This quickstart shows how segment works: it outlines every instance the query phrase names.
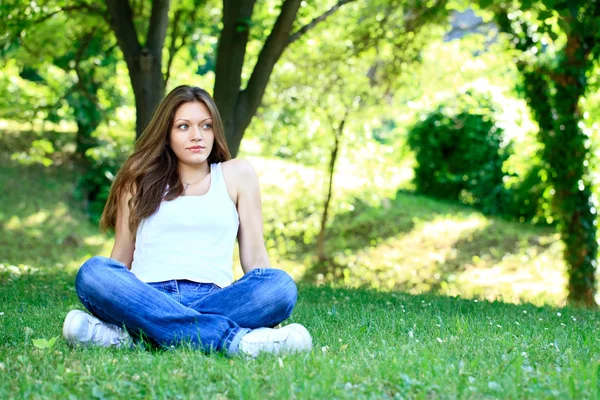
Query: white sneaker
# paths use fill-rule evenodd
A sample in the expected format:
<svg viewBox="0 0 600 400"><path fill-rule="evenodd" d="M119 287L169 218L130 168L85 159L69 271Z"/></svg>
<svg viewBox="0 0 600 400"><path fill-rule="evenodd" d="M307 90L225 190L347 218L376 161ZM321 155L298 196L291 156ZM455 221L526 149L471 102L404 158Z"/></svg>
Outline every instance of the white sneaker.
<svg viewBox="0 0 600 400"><path fill-rule="evenodd" d="M252 330L242 337L239 346L239 350L243 353L252 357L256 357L260 352L267 352L275 354L284 353L289 353L303 351L310 351L312 348L312 339L309 333L304 326L294 323L283 327L279 329L265 328L259 328Z"/></svg>
<svg viewBox="0 0 600 400"><path fill-rule="evenodd" d="M94 316L80 310L72 310L67 315L63 327L63 336L70 345L98 346L105 347L115 346L116 347L130 347L133 343L130 336L127 331L115 325L104 322Z"/></svg>

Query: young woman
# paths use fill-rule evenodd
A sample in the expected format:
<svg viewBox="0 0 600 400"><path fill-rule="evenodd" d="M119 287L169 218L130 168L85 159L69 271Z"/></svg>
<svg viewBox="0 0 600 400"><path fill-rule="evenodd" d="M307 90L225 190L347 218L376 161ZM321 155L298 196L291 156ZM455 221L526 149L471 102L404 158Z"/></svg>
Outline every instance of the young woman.
<svg viewBox="0 0 600 400"><path fill-rule="evenodd" d="M112 186L101 220L102 228L116 230L115 242L110 258L95 256L83 264L76 277L76 291L82 303L93 315L77 310L69 312L63 325L63 335L70 344L109 346L131 345L131 337L144 338L160 346L168 347L186 343L205 351L222 351L231 355L239 352L252 356L260 353L311 350L312 337L301 324L291 324L279 329L270 329L290 316L297 298L296 285L286 272L271 268L264 243L260 193L257 175L248 162L230 157L220 116L213 99L207 92L197 87L179 86L165 97L137 143L135 150L120 170ZM244 277L232 283L233 247L237 236Z"/></svg>

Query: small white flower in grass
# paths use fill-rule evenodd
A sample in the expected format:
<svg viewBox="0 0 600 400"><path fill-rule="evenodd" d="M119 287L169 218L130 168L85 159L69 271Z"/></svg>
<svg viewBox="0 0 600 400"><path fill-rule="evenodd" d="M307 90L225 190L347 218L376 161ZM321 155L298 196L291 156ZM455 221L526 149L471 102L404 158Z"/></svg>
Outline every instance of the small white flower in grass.
<svg viewBox="0 0 600 400"><path fill-rule="evenodd" d="M515 321L515 324L520 326L520 323L517 321Z"/></svg>
<svg viewBox="0 0 600 400"><path fill-rule="evenodd" d="M329 348L329 346L325 345L327 346L323 346L321 349L322 353L325 354L326 354Z"/></svg>
<svg viewBox="0 0 600 400"><path fill-rule="evenodd" d="M571 316L571 318L574 322L578 320L573 316Z"/></svg>
<svg viewBox="0 0 600 400"><path fill-rule="evenodd" d="M563 327L566 327L566 324L563 323L559 324Z"/></svg>
<svg viewBox="0 0 600 400"><path fill-rule="evenodd" d="M521 356L526 357L527 357L527 353L526 352L522 352L521 355Z"/></svg>
<svg viewBox="0 0 600 400"><path fill-rule="evenodd" d="M338 340L341 344L342 340L340 337Z"/></svg>
<svg viewBox="0 0 600 400"><path fill-rule="evenodd" d="M437 327L441 327L441 325L440 324L436 324Z"/></svg>
<svg viewBox="0 0 600 400"><path fill-rule="evenodd" d="M4 312L0 312L0 316L3 316L4 314Z"/></svg>
<svg viewBox="0 0 600 400"><path fill-rule="evenodd" d="M348 382L347 381L344 387L345 390L351 390L353 387L352 383Z"/></svg>
<svg viewBox="0 0 600 400"><path fill-rule="evenodd" d="M488 383L488 388L492 389L493 390L497 390L501 389L501 387L497 382L491 381L489 382Z"/></svg>
<svg viewBox="0 0 600 400"><path fill-rule="evenodd" d="M476 379L474 377L470 376L467 378L469 383L474 383Z"/></svg>
<svg viewBox="0 0 600 400"><path fill-rule="evenodd" d="M555 314L559 317L560 317L563 315L559 312L558 312Z"/></svg>
<svg viewBox="0 0 600 400"><path fill-rule="evenodd" d="M474 299L474 302L477 303L479 301L476 299Z"/></svg>
<svg viewBox="0 0 600 400"><path fill-rule="evenodd" d="M439 343L443 343L445 341L443 340L442 339L438 337L437 340Z"/></svg>
<svg viewBox="0 0 600 400"><path fill-rule="evenodd" d="M134 381L136 381L140 380L140 376L138 374L134 374L136 375L133 375L131 379Z"/></svg>
<svg viewBox="0 0 600 400"><path fill-rule="evenodd" d="M527 314L527 311L525 310L523 310L523 314Z"/></svg>
<svg viewBox="0 0 600 400"><path fill-rule="evenodd" d="M543 319L541 318L539 318L539 321L543 321Z"/></svg>
<svg viewBox="0 0 600 400"><path fill-rule="evenodd" d="M501 328L502 328L502 326L498 324L497 323L496 327Z"/></svg>
<svg viewBox="0 0 600 400"><path fill-rule="evenodd" d="M284 366L284 364L282 358L278 357L278 363L280 368L283 368Z"/></svg>
<svg viewBox="0 0 600 400"><path fill-rule="evenodd" d="M5 363L1 362L0 365L0 370L5 370Z"/></svg>
<svg viewBox="0 0 600 400"><path fill-rule="evenodd" d="M412 330L408 332L408 336L411 338L414 338L414 333Z"/></svg>

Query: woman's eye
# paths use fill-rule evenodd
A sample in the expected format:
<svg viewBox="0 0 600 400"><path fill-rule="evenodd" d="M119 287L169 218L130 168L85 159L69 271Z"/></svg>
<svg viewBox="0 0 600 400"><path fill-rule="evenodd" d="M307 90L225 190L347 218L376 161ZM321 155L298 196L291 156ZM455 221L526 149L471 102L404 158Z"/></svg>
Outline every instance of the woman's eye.
<svg viewBox="0 0 600 400"><path fill-rule="evenodd" d="M205 124L201 127L204 129L210 129L212 128L212 124L206 123L208 124Z"/></svg>
<svg viewBox="0 0 600 400"><path fill-rule="evenodd" d="M188 125L186 124L182 124L177 127L180 129L187 129L188 127Z"/></svg>

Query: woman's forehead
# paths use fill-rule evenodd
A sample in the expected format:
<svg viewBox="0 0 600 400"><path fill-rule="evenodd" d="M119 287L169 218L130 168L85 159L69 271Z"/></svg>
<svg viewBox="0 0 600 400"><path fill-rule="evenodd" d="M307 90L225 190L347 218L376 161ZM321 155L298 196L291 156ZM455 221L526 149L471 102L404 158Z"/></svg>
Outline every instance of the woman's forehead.
<svg viewBox="0 0 600 400"><path fill-rule="evenodd" d="M204 103L200 102L188 102L182 104L176 111L174 120L176 121L179 119L185 119L189 121L200 121L211 118L211 114L208 108Z"/></svg>

